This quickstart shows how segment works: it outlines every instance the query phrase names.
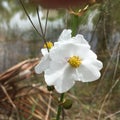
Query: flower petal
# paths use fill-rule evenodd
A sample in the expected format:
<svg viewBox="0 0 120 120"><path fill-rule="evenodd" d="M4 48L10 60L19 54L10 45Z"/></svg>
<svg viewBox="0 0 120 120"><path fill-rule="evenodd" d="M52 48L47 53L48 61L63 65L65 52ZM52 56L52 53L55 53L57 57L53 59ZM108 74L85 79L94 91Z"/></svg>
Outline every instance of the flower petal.
<svg viewBox="0 0 120 120"><path fill-rule="evenodd" d="M69 29L65 29L65 31L64 29L60 36L58 40L59 41L68 41L71 37L71 32L73 32Z"/></svg>
<svg viewBox="0 0 120 120"><path fill-rule="evenodd" d="M49 67L45 72L45 80L48 86L49 84L49 86L53 85L54 81L55 83L56 77L60 77L61 73L62 75L62 71L63 71L65 67L64 68L65 64L64 63L57 61L53 61L55 62L50 62Z"/></svg>
<svg viewBox="0 0 120 120"><path fill-rule="evenodd" d="M52 70L50 69L45 72L45 80L48 85L54 85L57 92L62 93L63 93L69 90L75 83L76 74L75 73L75 69L71 68L68 64L63 65L65 66L60 66L58 65L59 66L57 70L55 71L56 70ZM57 66L57 65L56 63L55 66Z"/></svg>
<svg viewBox="0 0 120 120"><path fill-rule="evenodd" d="M84 35L79 34L74 37L71 37L71 30L64 30L61 35L58 41L59 42L55 42L54 45L55 46L61 45L67 43L71 43L76 44L74 43L79 44L84 44L88 46L90 49L90 45L89 45L87 40L84 40L86 39L82 36Z"/></svg>
<svg viewBox="0 0 120 120"><path fill-rule="evenodd" d="M47 53L48 55L48 51L47 48L43 48L42 50L41 48L41 52L44 57Z"/></svg>
<svg viewBox="0 0 120 120"><path fill-rule="evenodd" d="M94 61L93 59L91 62L98 70L101 70L103 67L103 63L101 61L97 60Z"/></svg>
<svg viewBox="0 0 120 120"><path fill-rule="evenodd" d="M48 68L50 61L49 55L46 55L43 57L42 58L38 65L36 66L35 67L35 72L38 74L42 73L44 71Z"/></svg>
<svg viewBox="0 0 120 120"><path fill-rule="evenodd" d="M79 44L84 44L89 46L90 47L90 45L89 45L87 40L84 40L86 39L82 36L84 35L79 34L77 35L74 37L73 37L76 43L77 42Z"/></svg>
<svg viewBox="0 0 120 120"><path fill-rule="evenodd" d="M61 46L53 47L55 48L51 49L50 53L50 57L53 61L58 60L56 61L60 60L65 61L66 58L66 62L67 61L69 57L74 56L78 56L82 59L89 58L87 57L96 59L97 58L96 54L91 51L87 45L81 44L82 45L78 44L74 43L75 44L71 43L68 44L69 43L67 43L65 44L64 44Z"/></svg>
<svg viewBox="0 0 120 120"><path fill-rule="evenodd" d="M86 49L86 50L82 52L83 56L83 59L96 60L97 59L97 55L91 50L90 49ZM83 54L83 52L84 52L84 53Z"/></svg>
<svg viewBox="0 0 120 120"><path fill-rule="evenodd" d="M96 60L90 60L92 61L88 60L84 60L83 62L82 60L82 63L78 69L77 68L79 75L78 73L79 77L79 80L83 82L90 82L98 79L100 76L101 75L99 71L102 67L102 63L100 61Z"/></svg>

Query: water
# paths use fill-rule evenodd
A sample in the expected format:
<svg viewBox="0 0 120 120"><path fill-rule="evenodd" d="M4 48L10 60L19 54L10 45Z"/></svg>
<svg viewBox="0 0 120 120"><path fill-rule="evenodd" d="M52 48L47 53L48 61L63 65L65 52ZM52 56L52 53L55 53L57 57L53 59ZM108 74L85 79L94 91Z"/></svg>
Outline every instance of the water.
<svg viewBox="0 0 120 120"><path fill-rule="evenodd" d="M0 35L0 65L1 65L0 69L0 73L1 73L19 62L30 58L39 57L40 55L40 49L41 49L43 45L43 41L40 37L36 32L28 19L21 19L21 16L22 12L17 12L11 19L8 25L8 22L7 24L2 22L0 26L1 30ZM61 18L53 21L48 21L47 31L46 36L47 40L56 41L63 27L63 23ZM34 24L40 32L39 27L37 15L32 16L31 14L30 16ZM45 19L42 19L43 15L41 11L40 13L41 21L42 22L43 30L44 30L45 23ZM54 36L53 34L54 32Z"/></svg>
<svg viewBox="0 0 120 120"><path fill-rule="evenodd" d="M18 11L10 18L9 22L6 22L6 17L5 20L0 20L0 73L1 73L9 68L23 60L40 56L40 49L41 49L43 45L43 41L36 32L33 28L30 22L26 17L24 19L20 19L23 14L23 10L22 9ZM51 20L48 20L47 30L46 39L52 41L56 41L58 38L61 32L65 27L64 16L62 17L57 17L58 15L57 11L53 11L49 14L55 19ZM96 14L99 14L99 11L96 9L89 15L87 24L85 25L80 25L79 33L84 35L85 39L89 41L87 42L90 42L92 50L96 51L96 47L98 43L98 37L96 33L95 32L94 37L92 41L90 41L94 30L94 25L92 21ZM109 45L111 47L116 44L120 43L120 33L118 30L114 30L112 36L112 40ZM32 15L34 14L31 13L29 14L34 24L40 32L38 19L36 14ZM45 14L47 13L42 10L40 10L39 13L41 20L42 25L44 31L45 23ZM7 2L3 2L3 6L8 10L11 11L11 9L8 5ZM56 16L56 18L53 17Z"/></svg>

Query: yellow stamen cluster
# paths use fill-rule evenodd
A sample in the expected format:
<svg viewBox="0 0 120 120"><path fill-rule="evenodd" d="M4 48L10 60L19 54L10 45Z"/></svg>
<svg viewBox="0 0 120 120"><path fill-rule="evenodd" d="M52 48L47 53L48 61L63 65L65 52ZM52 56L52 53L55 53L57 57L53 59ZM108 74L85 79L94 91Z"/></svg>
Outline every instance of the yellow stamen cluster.
<svg viewBox="0 0 120 120"><path fill-rule="evenodd" d="M53 43L49 41L50 42L46 42L44 45L44 49L45 48L51 49L53 47Z"/></svg>
<svg viewBox="0 0 120 120"><path fill-rule="evenodd" d="M75 68L79 67L82 61L81 60L79 57L80 56L73 56L69 58L68 62L71 66Z"/></svg>

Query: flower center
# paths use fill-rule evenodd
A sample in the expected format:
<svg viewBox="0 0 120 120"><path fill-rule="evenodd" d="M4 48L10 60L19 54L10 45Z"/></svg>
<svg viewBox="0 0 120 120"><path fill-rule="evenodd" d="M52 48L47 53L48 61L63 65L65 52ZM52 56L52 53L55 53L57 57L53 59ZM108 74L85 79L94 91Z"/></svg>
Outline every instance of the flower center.
<svg viewBox="0 0 120 120"><path fill-rule="evenodd" d="M51 49L53 47L53 43L49 41L50 42L46 42L44 45L44 49L45 48Z"/></svg>
<svg viewBox="0 0 120 120"><path fill-rule="evenodd" d="M81 60L79 57L80 56L73 56L69 58L68 62L71 66L75 68L79 67L82 61Z"/></svg>

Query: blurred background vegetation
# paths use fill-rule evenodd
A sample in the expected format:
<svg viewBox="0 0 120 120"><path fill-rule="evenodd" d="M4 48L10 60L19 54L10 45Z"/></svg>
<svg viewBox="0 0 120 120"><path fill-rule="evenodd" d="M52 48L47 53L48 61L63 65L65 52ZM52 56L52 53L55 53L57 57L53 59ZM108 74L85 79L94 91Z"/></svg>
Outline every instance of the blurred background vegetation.
<svg viewBox="0 0 120 120"><path fill-rule="evenodd" d="M84 9L85 5L78 8L74 9L74 13L69 10L61 9L49 10L48 22L46 35L46 39L52 41L57 41L57 39L64 28L71 28L73 31L73 35L78 33L83 34L88 41L91 45L91 49L97 53L99 59L103 62L104 66L100 80L90 83L85 84L83 83L76 84L74 88L68 93L68 97L69 97L75 101L72 108L65 112L65 120L120 120L120 58L120 13L119 15L120 7L120 0L104 0L104 1L95 3L95 4L89 6L87 10L80 12L77 11L80 9ZM37 33L32 26L25 13L19 1L17 0L0 0L0 74L0 119L4 119L37 120L47 120L51 116L55 116L56 112L55 108L56 104L53 98L53 102L49 103L51 94L43 87L41 87L45 85L44 80L42 75L35 75L33 68L37 64L38 60L33 58L41 57L40 50L43 45L43 41ZM36 10L36 6L32 5L26 0L23 2L25 7L28 12L30 17L37 29L41 32L39 28L39 23L37 14ZM47 11L40 6L39 9L39 13L43 29L45 28L46 15ZM18 64L18 66L11 69L8 68ZM12 75L9 77L5 77L10 73ZM17 63L24 61L23 63L19 64ZM29 74L30 71L33 74ZM22 80L20 79L22 74ZM23 60L30 59L27 61ZM49 109L49 104L51 106Z"/></svg>

